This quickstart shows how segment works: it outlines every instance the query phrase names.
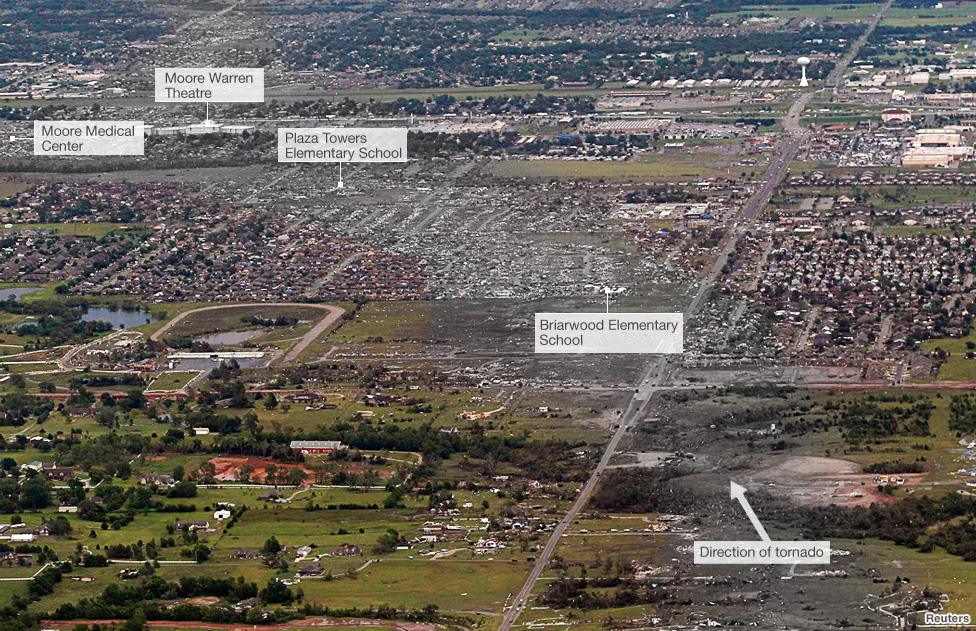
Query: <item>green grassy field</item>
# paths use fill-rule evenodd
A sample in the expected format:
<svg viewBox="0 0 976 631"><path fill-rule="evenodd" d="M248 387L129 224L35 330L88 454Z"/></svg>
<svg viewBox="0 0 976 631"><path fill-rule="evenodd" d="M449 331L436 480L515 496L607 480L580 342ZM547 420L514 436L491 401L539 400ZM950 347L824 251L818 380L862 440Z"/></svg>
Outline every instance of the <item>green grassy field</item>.
<svg viewBox="0 0 976 631"><path fill-rule="evenodd" d="M437 561L420 553L434 550L431 544L379 557L371 548L380 536L392 527L408 538L415 537L422 522L426 505L407 497L407 507L396 509L330 510L306 511L308 500L323 506L330 504L382 504L386 491L360 491L353 489L315 489L303 492L290 504L267 504L257 499L267 488L199 488L197 498L164 501L195 504L198 510L187 513L138 513L131 523L119 530L102 530L97 523L71 518L75 530L67 537L48 537L43 542L65 559L81 544L97 552L112 544L156 540L166 536L166 525L178 519L209 519L216 532L200 533L201 541L212 549L211 559L202 564L163 564L156 573L170 581L186 575L241 576L262 586L274 576L292 576L305 562L295 561L295 549L304 545L313 546L313 556L324 555L319 561L335 579L304 579L300 585L306 601L337 607L363 607L385 605L417 609L433 603L443 611L476 615L498 615L508 594L516 589L530 567L525 554L513 547L490 557L474 557L468 550L468 542L442 542L435 547L457 551ZM76 568L72 575L92 575L94 583L78 583L67 578L55 588L55 592L32 607L38 610L51 610L61 604L99 593L127 565L114 564L107 568ZM260 548L271 535L284 545L290 566L284 573L266 566L259 560L232 559L232 553L239 548ZM232 528L213 520L211 513L218 500L250 507ZM25 591L25 583L0 582L0 604ZM331 557L328 550L346 543L360 545L362 556ZM54 512L26 512L22 520L31 526L53 518ZM160 549L162 560L180 560L184 546ZM33 574L32 568L0 568L0 578ZM480 501L459 521L481 526L474 517L483 510ZM461 494L458 501L477 501L482 494ZM178 459L166 459L172 466Z"/></svg>
<svg viewBox="0 0 976 631"><path fill-rule="evenodd" d="M937 379L941 381L976 381L976 360L966 359L965 354L970 351L966 346L967 342L976 343L976 331L963 338L946 338L927 340L921 343L921 350L928 352L940 348L951 354L948 359L940 368Z"/></svg>
<svg viewBox="0 0 976 631"><path fill-rule="evenodd" d="M291 326L276 327L247 340L246 345L259 345L270 344L275 345L281 348L289 347L300 339L312 329L312 322L301 322L295 325Z"/></svg>
<svg viewBox="0 0 976 631"><path fill-rule="evenodd" d="M475 559L456 560L449 558L440 560L414 559L384 559L359 572L356 578L329 582L321 581L303 581L302 586L308 600L327 602L336 607L349 607L386 604L398 607L419 608L427 604L437 604L442 610L466 613L487 612L500 613L508 594L517 591L530 567L530 563Z"/></svg>
<svg viewBox="0 0 976 631"><path fill-rule="evenodd" d="M9 177L5 176L0 178L0 199L3 199L30 189L32 187L29 183ZM0 98L0 105L7 105L8 101Z"/></svg>
<svg viewBox="0 0 976 631"><path fill-rule="evenodd" d="M887 13L882 25L905 27L936 25L955 26L966 24L976 20L976 2L945 0L940 8L902 8L894 7Z"/></svg>
<svg viewBox="0 0 976 631"><path fill-rule="evenodd" d="M139 229L142 224L124 224L104 222L96 222L94 223L47 223L25 224L12 224L12 227L0 226L0 231L45 230L51 230L62 236L91 237L101 237L113 232Z"/></svg>
<svg viewBox="0 0 976 631"><path fill-rule="evenodd" d="M864 203L880 208L907 208L914 206L929 204L943 204L976 201L976 192L973 187L961 186L889 186L857 186L844 188L827 186L817 188L803 187L786 187L780 190L774 198L773 203L781 202L790 196L835 196L864 197ZM803 170L806 165L798 163L793 171L798 172ZM841 169L837 172L849 172L849 170Z"/></svg>
<svg viewBox="0 0 976 631"><path fill-rule="evenodd" d="M926 236L933 235L948 236L952 234L952 230L945 228L935 228L919 226L888 226L883 229L883 234L898 237L903 237Z"/></svg>
<svg viewBox="0 0 976 631"><path fill-rule="evenodd" d="M431 314L429 305L418 301L390 302L370 302L362 308L351 321L347 322L329 336L329 343L355 343L360 344L379 337L390 340L421 340L430 337Z"/></svg>
<svg viewBox="0 0 976 631"><path fill-rule="evenodd" d="M891 579L897 576L909 575L917 587L929 585L948 594L951 599L944 610L955 612L969 612L976 611L976 564L964 561L961 557L950 555L938 548L930 553L924 553L888 542L873 540L856 541L834 540L833 545L839 548L844 547L864 553L868 561L882 568L885 576Z"/></svg>
<svg viewBox="0 0 976 631"><path fill-rule="evenodd" d="M571 179L600 179L624 181L664 180L671 181L677 178L697 179L729 174L726 170L710 162L707 154L668 154L643 155L640 160L624 161L596 161L545 159L539 160L510 160L494 162L491 167L493 176L499 177L550 178ZM732 171L737 174L743 169L733 166Z"/></svg>
<svg viewBox="0 0 976 631"><path fill-rule="evenodd" d="M58 364L46 362L25 362L19 359L7 360L0 363L10 374L22 374L34 372L44 372L58 370Z"/></svg>
<svg viewBox="0 0 976 631"><path fill-rule="evenodd" d="M961 481L950 474L961 466L959 458L962 450L955 432L948 427L950 401L952 396L960 393L955 391L935 392L928 390L899 390L898 394L913 394L928 398L934 407L929 423L930 437L896 436L869 443L870 450L854 451L841 437L837 430L806 435L803 455L823 456L829 451L830 455L864 465L891 460L912 462L918 457L925 458L925 467L929 472L921 488L941 492L951 491L953 485L960 485ZM866 395L853 393L822 393L815 398L819 405L833 400L837 404L858 400ZM880 402L882 408L889 408L905 404Z"/></svg>
<svg viewBox="0 0 976 631"><path fill-rule="evenodd" d="M781 4L757 4L744 6L737 11L716 13L709 16L710 21L721 20L739 19L758 16L772 16L783 20L787 20L796 17L804 17L813 19L828 18L837 23L846 23L865 20L878 11L882 3L856 4L834 3L826 2L818 5L806 4L801 5Z"/></svg>
<svg viewBox="0 0 976 631"><path fill-rule="evenodd" d="M517 42L534 41L543 39L545 32L540 30L532 29L511 29L500 32L492 38L493 41L508 42Z"/></svg>
<svg viewBox="0 0 976 631"><path fill-rule="evenodd" d="M253 316L258 318L271 319L281 317L291 317L301 320L318 321L327 313L323 310L313 307L291 306L286 307L274 306L263 307L233 307L212 311L207 311L191 314L182 319L178 324L168 331L167 335L179 336L181 335L196 336L220 332L242 330L255 327L254 325L243 322L242 318Z"/></svg>
<svg viewBox="0 0 976 631"><path fill-rule="evenodd" d="M635 531L645 529L655 516L647 514L602 515L599 519L577 519L559 544L555 554L566 563L565 575L580 578L585 570L587 576L596 577L605 572L606 564L628 566L631 561L659 563L658 554L660 549L656 544L657 536L642 532L625 532L626 528ZM654 614L654 606L640 605L630 607L588 610L568 609L558 611L545 607L529 607L520 620L523 626L544 625L550 624L594 631L605 628L604 622L611 617L626 628L641 626L639 622ZM562 572L548 567L533 591L534 596L541 595L549 582L555 580Z"/></svg>
<svg viewBox="0 0 976 631"><path fill-rule="evenodd" d="M194 372L168 372L162 373L149 384L146 389L148 391L161 391L178 390L184 386L194 377L199 373Z"/></svg>

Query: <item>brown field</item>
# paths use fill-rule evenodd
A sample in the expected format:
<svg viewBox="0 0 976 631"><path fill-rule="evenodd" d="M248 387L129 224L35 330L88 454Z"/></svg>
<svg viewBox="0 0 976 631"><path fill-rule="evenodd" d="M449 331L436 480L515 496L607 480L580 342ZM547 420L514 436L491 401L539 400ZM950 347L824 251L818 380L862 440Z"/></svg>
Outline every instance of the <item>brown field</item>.
<svg viewBox="0 0 976 631"><path fill-rule="evenodd" d="M799 504L811 505L867 506L873 503L883 504L894 503L898 499L879 491L874 480L875 474L862 474L860 465L849 461L833 458L800 456L787 458L757 473L752 481L763 485L771 492L788 495ZM910 488L919 485L928 474L900 474L905 481L904 488Z"/></svg>
<svg viewBox="0 0 976 631"><path fill-rule="evenodd" d="M2 176L0 179L0 199L1 199L11 196L29 189L31 185L25 182L6 176Z"/></svg>

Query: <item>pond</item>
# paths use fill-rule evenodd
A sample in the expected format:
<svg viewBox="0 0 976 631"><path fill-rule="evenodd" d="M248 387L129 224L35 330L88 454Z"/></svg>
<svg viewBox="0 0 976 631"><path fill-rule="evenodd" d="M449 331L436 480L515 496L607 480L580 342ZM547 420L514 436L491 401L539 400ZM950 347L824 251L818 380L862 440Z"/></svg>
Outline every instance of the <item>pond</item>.
<svg viewBox="0 0 976 631"><path fill-rule="evenodd" d="M82 320L91 322L96 321L109 322L114 329L126 329L141 326L156 320L148 310L134 310L114 309L107 307L89 307L82 316Z"/></svg>
<svg viewBox="0 0 976 631"><path fill-rule="evenodd" d="M190 372L201 371L208 371L230 360L204 357L197 358L177 359L170 358L167 365L169 370ZM238 358L235 360L241 368L258 368L267 365L269 358L264 356L257 358Z"/></svg>
<svg viewBox="0 0 976 631"><path fill-rule="evenodd" d="M240 344L257 336L266 332L262 329L252 329L250 330L230 331L212 334L197 339L197 341L206 343L215 346Z"/></svg>
<svg viewBox="0 0 976 631"><path fill-rule="evenodd" d="M0 289L0 301L5 301L11 297L18 299L22 296L42 291L43 287L22 287L18 288L10 288Z"/></svg>

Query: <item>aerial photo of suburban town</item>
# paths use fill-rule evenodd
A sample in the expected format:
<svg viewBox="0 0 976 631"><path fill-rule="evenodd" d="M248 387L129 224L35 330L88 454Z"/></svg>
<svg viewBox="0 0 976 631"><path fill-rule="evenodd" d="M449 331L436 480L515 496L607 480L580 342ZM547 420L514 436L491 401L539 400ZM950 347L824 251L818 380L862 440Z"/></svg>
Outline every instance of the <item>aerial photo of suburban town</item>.
<svg viewBox="0 0 976 631"><path fill-rule="evenodd" d="M776 631L976 629L976 0L0 0L0 631L534 631L747 628Z"/></svg>

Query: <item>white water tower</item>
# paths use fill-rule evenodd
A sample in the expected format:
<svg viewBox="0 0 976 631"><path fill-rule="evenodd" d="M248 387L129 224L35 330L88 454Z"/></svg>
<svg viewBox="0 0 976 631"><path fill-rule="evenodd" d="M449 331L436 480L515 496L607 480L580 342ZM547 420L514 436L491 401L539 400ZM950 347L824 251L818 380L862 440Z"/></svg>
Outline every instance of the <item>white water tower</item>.
<svg viewBox="0 0 976 631"><path fill-rule="evenodd" d="M809 84L806 73L806 68L810 65L811 61L809 57L803 56L798 58L797 62L801 69L802 75L800 83L800 87L808 87Z"/></svg>

